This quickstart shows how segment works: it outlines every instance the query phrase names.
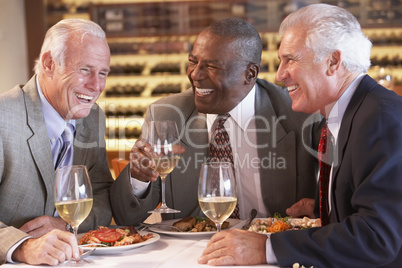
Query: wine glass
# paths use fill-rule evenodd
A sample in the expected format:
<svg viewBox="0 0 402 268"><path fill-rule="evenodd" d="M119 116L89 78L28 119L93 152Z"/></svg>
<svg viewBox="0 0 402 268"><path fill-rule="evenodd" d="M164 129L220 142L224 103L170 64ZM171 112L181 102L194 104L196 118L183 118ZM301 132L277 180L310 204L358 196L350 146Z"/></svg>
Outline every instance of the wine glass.
<svg viewBox="0 0 402 268"><path fill-rule="evenodd" d="M236 206L237 200L237 194L236 181L232 164L228 162L208 162L202 164L200 174L198 188L198 198L201 209L207 217L215 223L217 228L217 232L220 232L222 224L233 212Z"/></svg>
<svg viewBox="0 0 402 268"><path fill-rule="evenodd" d="M159 173L161 181L161 192L162 201L160 207L148 212L151 213L179 213L180 211L167 206L165 199L165 183L167 175L175 168L179 161L180 155L175 148L175 147L180 145L180 138L176 123L173 121L165 120L167 121L153 121L149 122L147 131L144 133L146 141L151 145L150 155L155 165L154 169Z"/></svg>
<svg viewBox="0 0 402 268"><path fill-rule="evenodd" d="M74 233L77 239L78 227L88 216L92 208L93 202L92 187L86 166L82 165L75 165L71 166L64 166L57 169L55 185L55 206L60 217L72 226ZM82 266L93 261L85 260L79 257L80 258L74 258L62 264L69 266Z"/></svg>

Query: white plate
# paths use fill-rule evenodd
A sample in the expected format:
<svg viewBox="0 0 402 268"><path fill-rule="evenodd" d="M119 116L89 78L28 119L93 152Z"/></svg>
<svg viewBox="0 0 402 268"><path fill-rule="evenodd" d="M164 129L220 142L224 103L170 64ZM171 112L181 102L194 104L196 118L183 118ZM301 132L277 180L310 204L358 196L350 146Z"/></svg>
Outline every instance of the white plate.
<svg viewBox="0 0 402 268"><path fill-rule="evenodd" d="M313 224L320 224L320 220L318 219L303 218L290 218L289 216L288 222L294 226L297 225L297 226L312 227ZM257 220L267 221L269 219L267 218L257 218L253 220L252 225ZM236 225L235 228L237 227Z"/></svg>
<svg viewBox="0 0 402 268"><path fill-rule="evenodd" d="M176 236L185 237L192 237L207 236L211 236L216 233L216 231L198 232L183 232L169 231L165 229L161 229L156 226L152 226L148 228L150 231L155 232L161 234ZM231 228L236 225L239 221L238 219L234 219L229 218L229 219L225 220L229 222L229 224L228 228L222 230L226 230ZM173 224L173 223L180 220L181 219L175 219L171 220L167 220L162 222L161 224L168 226L174 225Z"/></svg>
<svg viewBox="0 0 402 268"><path fill-rule="evenodd" d="M89 250L93 250L91 249L95 248L94 252L91 254L96 254L100 255L105 254L120 254L127 250L129 250L147 245L151 244L159 240L160 239L160 235L152 232L153 236L153 237L143 242L133 244L129 245L112 247L81 247L85 250L83 251ZM149 233L150 232L140 231L138 233L141 235L145 235ZM81 234L77 236L79 241L80 237L84 234Z"/></svg>

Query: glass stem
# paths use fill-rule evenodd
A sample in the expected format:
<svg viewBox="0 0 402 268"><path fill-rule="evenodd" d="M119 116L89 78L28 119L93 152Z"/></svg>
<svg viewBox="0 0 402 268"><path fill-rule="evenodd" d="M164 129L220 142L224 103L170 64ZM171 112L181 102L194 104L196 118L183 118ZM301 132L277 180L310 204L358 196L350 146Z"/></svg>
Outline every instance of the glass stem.
<svg viewBox="0 0 402 268"><path fill-rule="evenodd" d="M76 238L77 238L78 232L78 226L72 226L73 232Z"/></svg>
<svg viewBox="0 0 402 268"><path fill-rule="evenodd" d="M166 175L162 176L161 174L160 176L161 180L161 184L162 198L161 207L159 208L164 209L168 208L166 204L165 197L165 187Z"/></svg>
<svg viewBox="0 0 402 268"><path fill-rule="evenodd" d="M217 232L220 232L221 230L221 223L216 223Z"/></svg>
<svg viewBox="0 0 402 268"><path fill-rule="evenodd" d="M78 230L78 226L72 226L73 232L74 235L77 240ZM82 258L79 257L77 258L71 258L71 259L74 263L74 261L78 261Z"/></svg>

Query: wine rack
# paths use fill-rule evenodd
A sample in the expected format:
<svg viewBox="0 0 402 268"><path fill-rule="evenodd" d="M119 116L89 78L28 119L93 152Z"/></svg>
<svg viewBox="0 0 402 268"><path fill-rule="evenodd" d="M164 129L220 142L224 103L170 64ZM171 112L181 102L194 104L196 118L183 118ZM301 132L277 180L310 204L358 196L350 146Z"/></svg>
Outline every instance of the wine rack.
<svg viewBox="0 0 402 268"><path fill-rule="evenodd" d="M306 0L289 1L285 0L258 0L248 1L244 0L184 1L166 1L151 0L147 1L119 0L119 5L110 0L49 0L44 2L47 10L47 28L62 18L79 17L93 20L103 27L107 34L112 56L111 61L111 69L105 89L97 103L105 110L107 129L106 133L108 154L112 157L125 157L140 134L143 116L148 105L161 97L183 91L190 86L186 73L188 57L197 34L212 22L230 16L239 16L247 19L260 31L263 44L263 51L260 78L275 82L275 73L279 64L277 50L280 40L277 30L283 18L291 12L310 2ZM358 18L365 32L373 42L371 58L373 67L367 72L374 78L378 77L380 67L386 67L392 76L393 89L402 96L402 0L327 0L322 2L345 7Z"/></svg>

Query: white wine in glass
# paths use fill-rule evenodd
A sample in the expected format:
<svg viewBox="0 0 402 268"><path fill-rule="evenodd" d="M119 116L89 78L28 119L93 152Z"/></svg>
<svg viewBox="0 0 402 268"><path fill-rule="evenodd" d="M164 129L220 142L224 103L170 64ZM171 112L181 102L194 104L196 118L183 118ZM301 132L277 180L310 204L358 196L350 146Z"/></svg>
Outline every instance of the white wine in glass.
<svg viewBox="0 0 402 268"><path fill-rule="evenodd" d="M204 214L216 224L217 232L221 231L222 224L233 212L236 206L237 200L237 195L236 180L235 178L232 164L228 162L210 162L202 164L200 174L198 188L198 198L200 207Z"/></svg>
<svg viewBox="0 0 402 268"><path fill-rule="evenodd" d="M57 168L55 186L55 206L60 217L72 226L75 235L77 238L78 229L79 225L87 218L92 208L93 202L92 187L86 166L82 165L74 165L72 166L65 166ZM64 265L69 266L80 266L93 262L80 258L74 258L62 264Z"/></svg>
<svg viewBox="0 0 402 268"><path fill-rule="evenodd" d="M165 196L165 184L167 175L176 167L180 159L180 154L178 153L177 146L180 146L180 138L176 123L173 121L165 120L167 121L151 121L147 126L147 130L143 134L143 138L150 144L151 148L150 155L155 165L154 169L159 173L161 181L161 203L160 207L151 211L147 211L150 213L178 213L181 211L167 207Z"/></svg>

